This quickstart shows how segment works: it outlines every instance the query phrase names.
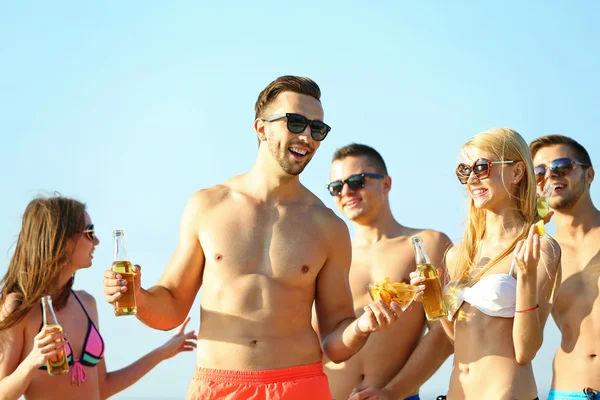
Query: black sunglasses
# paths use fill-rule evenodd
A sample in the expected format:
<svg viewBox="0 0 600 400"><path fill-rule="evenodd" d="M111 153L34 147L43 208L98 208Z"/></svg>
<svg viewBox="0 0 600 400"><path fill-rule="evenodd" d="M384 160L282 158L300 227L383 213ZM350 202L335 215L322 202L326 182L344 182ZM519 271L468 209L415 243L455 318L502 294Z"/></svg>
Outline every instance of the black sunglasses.
<svg viewBox="0 0 600 400"><path fill-rule="evenodd" d="M576 161L570 159L565 157L556 159L550 162L548 166L552 175L561 177L565 176L569 173L574 169L577 164L583 167L589 167L589 165ZM544 181L547 170L547 166L545 164L541 164L534 167L534 171L537 183L540 183Z"/></svg>
<svg viewBox="0 0 600 400"><path fill-rule="evenodd" d="M478 179L481 180L488 178L490 174L492 169L492 165L497 164L507 164L514 163L514 160L494 161L489 160L484 158L480 158L474 162L472 166L462 163L460 163L457 167L455 172L457 177L461 184L466 184L472 171Z"/></svg>
<svg viewBox="0 0 600 400"><path fill-rule="evenodd" d="M331 182L327 185L327 189L328 189L331 196L340 196L344 186L346 182L351 190L358 190L364 188L366 182L366 177L377 179L382 179L386 176L380 174L372 173L363 173L359 174L352 175L345 180L339 180Z"/></svg>
<svg viewBox="0 0 600 400"><path fill-rule="evenodd" d="M93 242L96 238L94 230L94 224L89 224L83 232L89 240Z"/></svg>
<svg viewBox="0 0 600 400"><path fill-rule="evenodd" d="M311 137L316 141L323 141L331 129L329 126L322 121L316 120L310 120L300 114L292 113L286 113L284 114L276 114L265 118L262 120L269 122L284 118L287 118L287 127L290 132L297 134L302 133L310 123L311 131Z"/></svg>

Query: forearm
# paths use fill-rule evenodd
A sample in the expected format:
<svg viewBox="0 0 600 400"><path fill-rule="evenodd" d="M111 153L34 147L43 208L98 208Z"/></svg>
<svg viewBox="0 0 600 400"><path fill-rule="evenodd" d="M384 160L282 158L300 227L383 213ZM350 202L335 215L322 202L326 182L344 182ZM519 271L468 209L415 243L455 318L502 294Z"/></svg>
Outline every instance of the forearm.
<svg viewBox="0 0 600 400"><path fill-rule="evenodd" d="M453 344L441 326L436 326L425 335L414 350L407 361L397 375L383 388L394 394L394 398L404 398L418 393L419 389L439 368L444 362L454 351Z"/></svg>
<svg viewBox="0 0 600 400"><path fill-rule="evenodd" d="M346 319L341 321L335 329L323 339L323 350L327 357L335 363L340 363L348 359L362 348L366 342L370 334L360 332L357 325L358 319Z"/></svg>
<svg viewBox="0 0 600 400"><path fill-rule="evenodd" d="M534 276L523 275L518 277L517 284L516 309L513 326L513 339L516 359L518 363L523 364L531 362L542 345L543 333L540 321L539 314L536 277Z"/></svg>
<svg viewBox="0 0 600 400"><path fill-rule="evenodd" d="M106 377L101 389L101 397L105 399L110 397L132 385L140 379L162 361L166 359L162 349L158 348L126 367L106 374Z"/></svg>
<svg viewBox="0 0 600 400"><path fill-rule="evenodd" d="M17 400L24 394L32 380L33 376L36 371L36 368L30 365L26 358L16 369L13 373L0 380L0 400Z"/></svg>
<svg viewBox="0 0 600 400"><path fill-rule="evenodd" d="M136 317L144 324L152 328L162 330L170 330L181 324L187 314L188 309L182 311L171 291L162 285L157 285L147 290L142 289L136 294L137 312Z"/></svg>

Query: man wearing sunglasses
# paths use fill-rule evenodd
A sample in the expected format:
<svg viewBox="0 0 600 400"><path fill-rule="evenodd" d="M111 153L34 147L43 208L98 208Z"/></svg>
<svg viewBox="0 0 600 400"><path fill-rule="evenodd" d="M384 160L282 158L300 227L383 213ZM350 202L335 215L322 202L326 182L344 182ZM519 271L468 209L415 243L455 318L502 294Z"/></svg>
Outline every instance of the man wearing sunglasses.
<svg viewBox="0 0 600 400"><path fill-rule="evenodd" d="M536 139L530 144L539 193L548 183L555 187L549 201L557 231L555 238L560 245L562 252L562 280L552 312L553 317L562 335L562 340L554 359L554 372L549 399L600 399L600 314L600 298L598 289L600 284L600 212L593 204L590 193L590 187L595 174L590 157L586 149L573 139L560 135L548 135Z"/></svg>
<svg viewBox="0 0 600 400"><path fill-rule="evenodd" d="M402 308L395 304L391 307L373 302L367 306L369 311L356 319L348 283L351 249L347 226L316 196L300 183L299 176L331 129L323 121L324 116L318 84L307 78L284 75L271 83L259 94L255 107L254 129L260 143L255 164L250 171L194 194L185 209L181 220L179 244L159 283L151 288L137 290L138 319L152 328L166 330L178 326L187 315L201 286L201 320L197 344L197 373L188 390L187 400L227 398L332 400L321 362L321 346L328 357L339 363L348 359L362 347L372 332L391 328ZM120 278L110 271L104 271L106 300L113 303L122 292ZM319 335L311 327L311 310L314 302L320 326ZM136 287L141 279L137 274Z"/></svg>
<svg viewBox="0 0 600 400"><path fill-rule="evenodd" d="M390 209L389 196L392 181L382 157L374 148L361 144L351 144L335 151L330 174L331 181L327 188L340 212L353 223L355 234L352 243L353 251L350 282L355 310L360 314L370 301L366 287L368 283L382 280L388 276L392 282L408 282L410 272L416 268L411 236L419 235L424 239L425 247L435 266L443 268L444 253L452 244L446 235L432 230L414 229L403 226L396 221ZM399 322L391 330L374 334L364 348L344 364L341 368L324 357L325 369L328 376L333 395L336 400L360 400L369 398L388 399L419 399L419 388L442 364L452 352L452 345L439 322L427 323L421 303L413 303L410 309L399 315Z"/></svg>

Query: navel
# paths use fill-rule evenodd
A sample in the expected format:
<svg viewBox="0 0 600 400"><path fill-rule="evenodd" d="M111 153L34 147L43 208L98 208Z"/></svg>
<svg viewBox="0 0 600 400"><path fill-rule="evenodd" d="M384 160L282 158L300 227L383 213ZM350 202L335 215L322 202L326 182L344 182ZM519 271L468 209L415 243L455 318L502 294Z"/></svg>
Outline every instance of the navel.
<svg viewBox="0 0 600 400"><path fill-rule="evenodd" d="M214 256L215 261L219 262L220 261L224 258L223 257L221 254L217 253Z"/></svg>

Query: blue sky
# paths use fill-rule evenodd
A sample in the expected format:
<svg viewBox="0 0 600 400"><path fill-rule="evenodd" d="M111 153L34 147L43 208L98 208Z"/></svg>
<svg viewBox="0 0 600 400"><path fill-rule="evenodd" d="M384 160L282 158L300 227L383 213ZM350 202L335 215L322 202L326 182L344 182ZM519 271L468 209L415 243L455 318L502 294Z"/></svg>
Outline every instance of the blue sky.
<svg viewBox="0 0 600 400"><path fill-rule="evenodd" d="M131 260L144 266L143 286L155 284L176 246L178 224L184 204L195 190L208 187L250 169L257 155L252 111L258 93L278 75L293 74L311 77L322 87L325 120L333 129L300 179L330 207L335 207L324 186L328 179L331 153L352 141L368 144L382 152L393 180L391 202L394 215L404 225L441 230L455 241L460 240L465 214L466 195L453 174L460 146L474 134L493 127L512 127L529 141L543 134L559 133L574 137L588 149L594 162L600 163L598 80L600 31L597 24L600 7L595 1L417 2L255 2L130 1L44 3L24 1L5 3L0 11L0 164L3 183L0 187L0 274L5 272L26 204L36 195L57 192L85 201L102 242L97 249L92 269L77 274L76 286L93 294L99 302L101 330L107 342L106 358L109 369L121 368L168 339L171 333L150 330L133 318L115 318L109 305L102 302L101 271L112 262L112 230L124 229ZM182 398L194 371L194 355L185 353L162 364L135 385L113 398L120 399ZM552 357L560 336L550 320L542 349L533 363L541 397L546 395L550 382ZM448 361L422 389L423 398L431 398L447 389L450 366ZM194 303L191 326L199 322L199 302ZM599 184L593 184L592 198L599 199Z"/></svg>

